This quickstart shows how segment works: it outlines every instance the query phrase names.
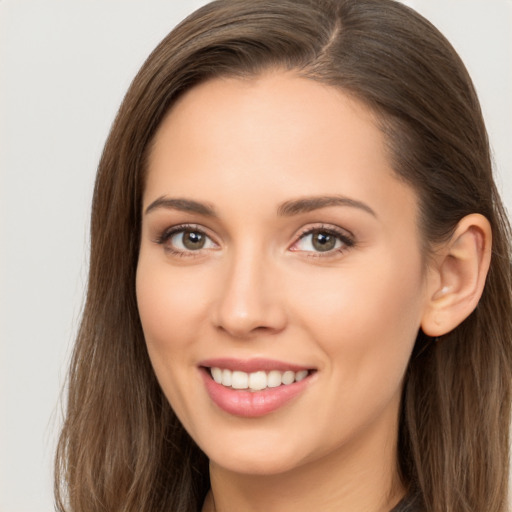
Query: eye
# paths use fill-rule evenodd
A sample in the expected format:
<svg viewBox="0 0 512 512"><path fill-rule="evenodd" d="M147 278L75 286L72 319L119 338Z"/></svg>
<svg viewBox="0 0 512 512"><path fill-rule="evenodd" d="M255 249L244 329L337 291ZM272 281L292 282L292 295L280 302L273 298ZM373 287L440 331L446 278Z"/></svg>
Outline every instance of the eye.
<svg viewBox="0 0 512 512"><path fill-rule="evenodd" d="M211 241L205 234L197 231L183 230L185 231L178 232L171 236L169 240L172 245L176 248L180 250L187 250L194 251L210 247Z"/></svg>
<svg viewBox="0 0 512 512"><path fill-rule="evenodd" d="M193 226L176 226L164 232L156 241L158 243L165 246L166 249L173 253L181 254L200 251L200 250L217 248L217 244L202 230Z"/></svg>
<svg viewBox="0 0 512 512"><path fill-rule="evenodd" d="M332 228L317 228L315 229L311 229L302 234L297 242L292 246L292 250L297 251L319 253L341 252L346 249L354 245L354 241L346 234L338 231Z"/></svg>

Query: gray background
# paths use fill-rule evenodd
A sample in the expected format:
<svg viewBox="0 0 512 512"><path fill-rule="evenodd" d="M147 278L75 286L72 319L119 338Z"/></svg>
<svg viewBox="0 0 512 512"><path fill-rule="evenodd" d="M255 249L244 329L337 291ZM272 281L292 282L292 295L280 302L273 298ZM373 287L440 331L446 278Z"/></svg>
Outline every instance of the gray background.
<svg viewBox="0 0 512 512"><path fill-rule="evenodd" d="M52 458L61 416L59 397L81 308L87 272L88 218L95 169L113 117L134 74L157 42L182 18L205 1L109 0L76 1L0 0L0 512L40 512L52 510ZM498 179L508 208L512 210L512 0L411 0L406 2L428 17L450 39L466 63L479 91L495 156Z"/></svg>

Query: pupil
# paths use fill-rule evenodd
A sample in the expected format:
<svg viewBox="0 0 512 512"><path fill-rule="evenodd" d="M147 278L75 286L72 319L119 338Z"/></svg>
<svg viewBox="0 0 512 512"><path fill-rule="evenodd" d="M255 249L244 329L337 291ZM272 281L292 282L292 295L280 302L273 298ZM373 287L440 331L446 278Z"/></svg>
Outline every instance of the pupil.
<svg viewBox="0 0 512 512"><path fill-rule="evenodd" d="M183 239L183 245L188 249L195 250L200 249L204 246L205 242L205 237L201 233L193 232L185 232Z"/></svg>
<svg viewBox="0 0 512 512"><path fill-rule="evenodd" d="M323 232L317 232L313 234L313 245L316 250L323 252L331 250L335 247L336 239L335 237L327 233Z"/></svg>

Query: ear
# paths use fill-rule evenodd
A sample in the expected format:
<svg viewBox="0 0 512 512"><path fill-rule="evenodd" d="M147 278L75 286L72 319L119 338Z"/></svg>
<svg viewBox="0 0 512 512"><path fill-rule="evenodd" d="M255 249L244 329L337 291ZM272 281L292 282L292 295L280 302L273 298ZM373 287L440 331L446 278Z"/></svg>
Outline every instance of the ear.
<svg viewBox="0 0 512 512"><path fill-rule="evenodd" d="M451 238L437 250L427 277L427 301L421 324L422 331L429 336L436 337L448 333L456 327L473 312L479 301L484 287L491 258L492 232L488 220L480 214L472 214L463 218L458 224Z"/></svg>

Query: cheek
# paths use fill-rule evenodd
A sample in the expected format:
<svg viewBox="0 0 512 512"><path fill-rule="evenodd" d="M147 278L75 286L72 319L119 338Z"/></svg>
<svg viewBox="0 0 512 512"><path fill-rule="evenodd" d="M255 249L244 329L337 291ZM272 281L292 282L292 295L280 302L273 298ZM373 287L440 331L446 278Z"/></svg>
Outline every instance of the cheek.
<svg viewBox="0 0 512 512"><path fill-rule="evenodd" d="M173 268L161 256L141 251L137 272L136 291L139 313L149 356L156 376L164 393L178 416L186 426L187 419L191 413L188 408L191 393L197 388L190 387L194 379L198 378L196 364L198 359L197 346L198 334L204 324L206 299L209 294L209 280L197 274L194 279L186 270Z"/></svg>
<svg viewBox="0 0 512 512"><path fill-rule="evenodd" d="M317 271L314 280L312 276L301 278L302 293L296 293L298 310L295 315L333 361L344 360L343 371L381 374L391 368L390 373L400 374L407 364L420 325L423 300L421 262L417 254L402 255L404 259L401 263L390 250L374 255L366 261L361 261L322 273Z"/></svg>
<svg viewBox="0 0 512 512"><path fill-rule="evenodd" d="M196 330L191 327L196 326L204 318L206 305L208 300L210 286L208 276L196 271L194 274L185 270L173 268L164 261L141 254L137 271L136 291L139 313L149 349L153 348L173 350L190 342L192 336Z"/></svg>
<svg viewBox="0 0 512 512"><path fill-rule="evenodd" d="M196 367L197 358L196 343L200 323L204 317L204 300L208 293L204 287L208 285L208 281L201 277L204 286L200 287L198 281L191 280L187 273L171 268L163 258L141 252L137 269L136 290L137 302L148 353L156 376L164 393L174 410L186 425L188 406L193 389L188 387L197 376Z"/></svg>
<svg viewBox="0 0 512 512"><path fill-rule="evenodd" d="M353 418L343 428L356 429L363 423L370 424L386 410L394 411L400 399L403 379L419 328L421 311L421 273L415 265L413 270L381 261L377 269L364 266L365 272L346 268L334 278L310 280L308 300L301 301L301 313L302 328L309 330L309 339L314 339L325 357L325 375L330 377L325 400L315 404L318 417L331 418L333 405L335 410L344 411L344 418ZM325 435L336 436L339 424L334 420ZM389 421L394 421L395 417L391 414Z"/></svg>

